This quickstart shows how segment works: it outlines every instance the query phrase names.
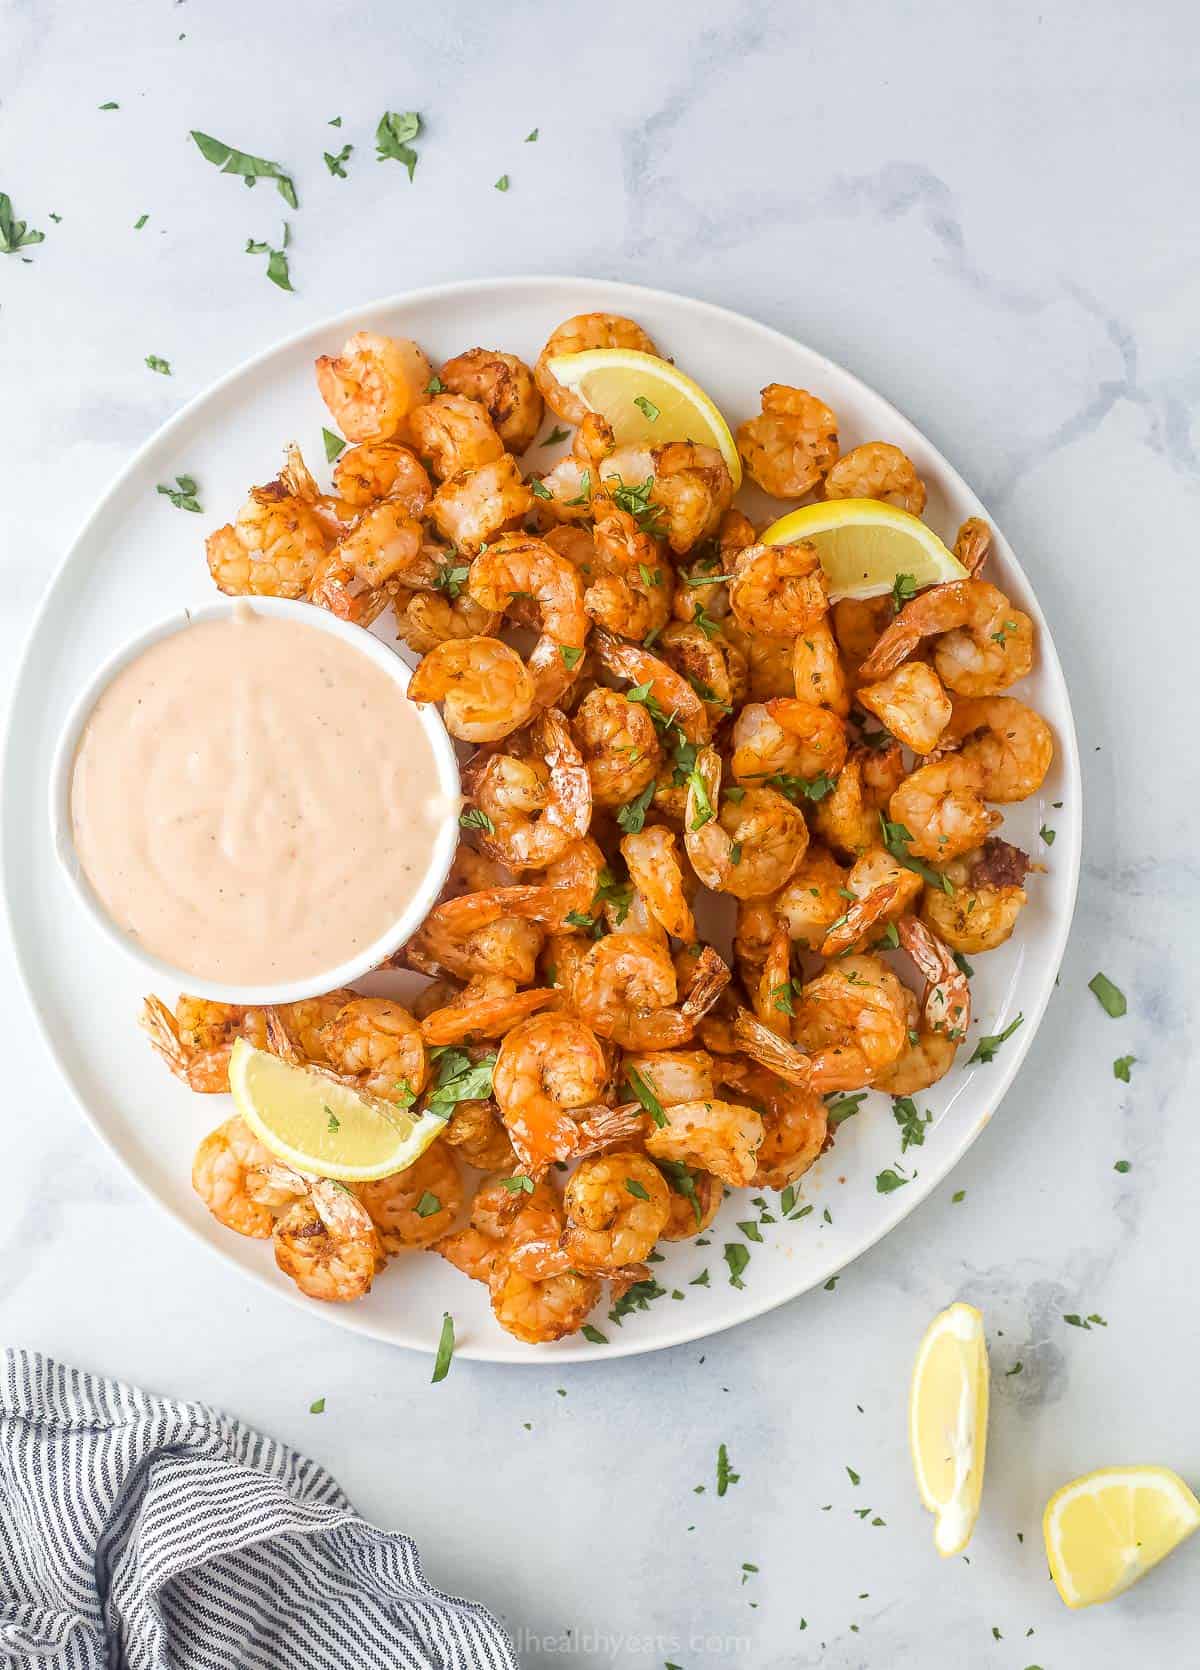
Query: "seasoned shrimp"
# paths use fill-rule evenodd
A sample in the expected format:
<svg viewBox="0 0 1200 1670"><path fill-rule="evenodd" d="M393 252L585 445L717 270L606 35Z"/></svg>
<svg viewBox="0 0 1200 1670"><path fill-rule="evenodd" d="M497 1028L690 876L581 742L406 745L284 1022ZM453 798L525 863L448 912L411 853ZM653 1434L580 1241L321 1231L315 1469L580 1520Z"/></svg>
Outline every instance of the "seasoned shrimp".
<svg viewBox="0 0 1200 1670"><path fill-rule="evenodd" d="M855 687L861 680L861 668L871 655L881 635L895 617L891 594L864 599L842 598L832 605L831 616L834 634L848 681Z"/></svg>
<svg viewBox="0 0 1200 1670"><path fill-rule="evenodd" d="M714 535L733 496L733 482L723 458L715 448L688 442L673 442L657 447L624 446L616 449L599 463L599 480L604 491L618 500L635 494L637 503L657 512L652 531L666 539L672 551L681 556Z"/></svg>
<svg viewBox="0 0 1200 1670"><path fill-rule="evenodd" d="M713 1059L707 1051L695 1049L626 1052L622 1067L630 1091L636 1094L640 1083L665 1107L679 1102L701 1100L714 1094Z"/></svg>
<svg viewBox="0 0 1200 1670"><path fill-rule="evenodd" d="M923 765L902 781L889 801L889 819L902 827L911 855L945 861L979 845L1002 817L987 807L983 797L983 768L977 760L951 754Z"/></svg>
<svg viewBox="0 0 1200 1670"><path fill-rule="evenodd" d="M505 451L503 440L496 430L487 411L480 403L460 393L438 393L413 413L409 426L414 444L440 483L463 471L474 470L500 459Z"/></svg>
<svg viewBox="0 0 1200 1670"><path fill-rule="evenodd" d="M646 1151L654 1158L699 1167L733 1187L745 1186L753 1179L764 1134L763 1117L752 1107L712 1098L664 1105L664 1124L652 1124L645 1138Z"/></svg>
<svg viewBox="0 0 1200 1670"><path fill-rule="evenodd" d="M342 503L353 511L361 511L383 500L395 501L401 504L411 517L419 517L427 507L433 490L427 472L411 449L394 441L370 440L345 449L339 456L333 468L333 479L336 492Z"/></svg>
<svg viewBox="0 0 1200 1670"><path fill-rule="evenodd" d="M428 398L427 389L433 373L428 359L412 340L391 338L362 330L349 337L339 356L319 356L315 366L319 392L340 430L353 442L394 438L420 403Z"/></svg>
<svg viewBox="0 0 1200 1670"><path fill-rule="evenodd" d="M919 755L927 755L933 751L950 719L952 704L936 672L924 662L914 661L903 664L879 682L860 687L855 695L859 705L875 715L892 735Z"/></svg>
<svg viewBox="0 0 1200 1670"><path fill-rule="evenodd" d="M255 595L296 599L303 598L329 546L329 531L310 502L293 494L282 479L252 489L234 524L228 524L209 535L206 542L208 567L218 589L228 595Z"/></svg>
<svg viewBox="0 0 1200 1670"><path fill-rule="evenodd" d="M478 402L485 408L506 448L514 454L522 454L531 445L541 424L544 409L542 397L535 384L531 369L516 356L502 351L474 347L449 359L439 369L438 378L445 389Z"/></svg>
<svg viewBox="0 0 1200 1670"><path fill-rule="evenodd" d="M910 459L895 445L876 441L863 444L844 454L828 472L825 478L825 495L827 499L863 498L881 500L894 504L914 515L919 515L926 503L926 489Z"/></svg>
<svg viewBox="0 0 1200 1670"><path fill-rule="evenodd" d="M391 999L375 997L354 997L322 1030L321 1038L332 1070L353 1080L362 1091L385 1100L407 1103L423 1090L428 1076L428 1062L420 1025L407 1009Z"/></svg>
<svg viewBox="0 0 1200 1670"><path fill-rule="evenodd" d="M689 781L684 828L685 849L701 884L739 899L764 898L783 887L803 857L808 843L808 830L802 813L786 798L769 787L742 790L739 798L721 797L721 758L714 748L701 749Z"/></svg>
<svg viewBox="0 0 1200 1670"><path fill-rule="evenodd" d="M408 1168L378 1180L357 1185L355 1192L371 1217L384 1252L390 1256L411 1248L427 1247L449 1231L463 1204L463 1180L453 1153L447 1149L443 1141L436 1141Z"/></svg>
<svg viewBox="0 0 1200 1670"><path fill-rule="evenodd" d="M587 834L592 812L592 789L588 770L562 714L551 707L537 718L530 740L537 753L536 763L506 754L478 755L463 771L463 788L491 827L480 829L480 843L492 856L517 869L543 869L564 856L569 848Z"/></svg>
<svg viewBox="0 0 1200 1670"><path fill-rule="evenodd" d="M255 1138L240 1117L232 1117L209 1134L197 1149L192 1168L192 1186L212 1215L225 1227L248 1237L263 1239L270 1237L275 1219L271 1207L284 1201L272 1194L264 1179L264 1171L274 1164L274 1156Z"/></svg>
<svg viewBox="0 0 1200 1670"><path fill-rule="evenodd" d="M792 1009L791 942L787 923L770 912L772 926L763 947L763 956L756 970L742 968L742 975L751 994L755 1013L763 1023L780 1036L790 1037L790 1016ZM742 945L746 938L743 922Z"/></svg>
<svg viewBox="0 0 1200 1670"><path fill-rule="evenodd" d="M999 692L1029 672L1033 663L1034 629L1031 618L1015 608L1004 594L985 580L969 579L949 582L926 591L908 602L883 633L860 670L867 680L879 679L914 654L924 637L935 636L934 665L944 686L957 696L986 696Z"/></svg>
<svg viewBox="0 0 1200 1670"><path fill-rule="evenodd" d="M493 1265L490 1283L493 1313L502 1328L525 1343L538 1344L553 1341L580 1330L600 1298L601 1286L598 1276L569 1271L543 1278L526 1275L514 1266L512 1253L501 1250Z"/></svg>
<svg viewBox="0 0 1200 1670"><path fill-rule="evenodd" d="M739 552L755 543L754 526L741 511L731 508L721 518L716 541L716 554L704 554L680 574L684 582L675 599L674 614L683 621L708 621L710 626L723 622L729 614L728 580Z"/></svg>
<svg viewBox="0 0 1200 1670"><path fill-rule="evenodd" d="M797 698L824 708L843 718L848 714L850 706L849 690L837 643L827 617L817 622L797 636L792 647L792 677Z"/></svg>
<svg viewBox="0 0 1200 1670"><path fill-rule="evenodd" d="M405 592L401 590L395 602L395 611L398 639L423 656L449 640L482 637L493 638L501 625L501 614L484 609L464 592L455 598L422 591Z"/></svg>
<svg viewBox="0 0 1200 1670"><path fill-rule="evenodd" d="M593 634L592 643L602 664L609 672L639 688L645 685L663 717L674 721L690 742L703 741L708 735L708 717L703 700L686 680L673 670L668 664L639 645L620 641L601 629Z"/></svg>
<svg viewBox="0 0 1200 1670"><path fill-rule="evenodd" d="M828 709L799 698L777 698L765 703L751 703L742 707L733 723L731 771L738 783L761 783L776 777L799 777L807 781L818 778L836 778L847 756L846 723Z"/></svg>
<svg viewBox="0 0 1200 1670"><path fill-rule="evenodd" d="M817 831L830 847L853 858L879 843L880 836L879 813L905 778L905 770L901 746L897 741L881 749L852 748L830 793L819 799L811 810Z"/></svg>
<svg viewBox="0 0 1200 1670"><path fill-rule="evenodd" d="M712 1006L729 977L729 971L714 950L704 947L702 972L683 1001L679 1002L678 980L669 952L654 938L640 933L617 933L601 938L591 947L575 974L572 996L575 1007L594 1032L630 1050L670 1049L689 1041L701 1016Z"/></svg>
<svg viewBox="0 0 1200 1670"><path fill-rule="evenodd" d="M806 949L817 951L834 922L845 912L845 893L847 872L824 846L813 842L788 882L772 903L772 911L786 923L790 939Z"/></svg>
<svg viewBox="0 0 1200 1670"><path fill-rule="evenodd" d="M657 541L640 529L634 517L604 496L596 498L592 553L584 602L589 617L616 637L642 640L661 630L670 617L673 592L673 574L670 564L661 561Z"/></svg>
<svg viewBox="0 0 1200 1670"><path fill-rule="evenodd" d="M745 630L731 613L721 624L721 635L734 646L746 664L749 688L749 698L753 701L765 701L776 698L792 698L796 693L794 678L794 642L792 638Z"/></svg>
<svg viewBox="0 0 1200 1670"><path fill-rule="evenodd" d="M670 1190L656 1164L639 1152L612 1152L583 1160L566 1185L564 1200L566 1226L561 1245L569 1267L583 1271L609 1272L643 1260L652 1251L670 1216Z"/></svg>
<svg viewBox="0 0 1200 1670"><path fill-rule="evenodd" d="M539 356L534 368L534 380L551 411L568 423L580 425L587 414L587 408L579 397L562 386L552 374L548 364L553 358L580 353L589 349L626 348L658 357L658 350L646 332L634 321L619 315L599 312L577 315L563 322L550 335Z"/></svg>
<svg viewBox="0 0 1200 1670"><path fill-rule="evenodd" d="M419 664L410 681L408 696L415 702L442 701L447 729L458 738L476 743L500 740L522 727L533 712L536 698L535 683L520 656L506 644L489 636L447 640L428 653Z"/></svg>
<svg viewBox="0 0 1200 1670"><path fill-rule="evenodd" d="M398 500L384 500L365 509L351 528L317 565L307 591L309 600L339 616L366 625L391 601L395 587L390 583L407 573L422 556L423 536L420 523L411 516L406 505Z"/></svg>
<svg viewBox="0 0 1200 1670"><path fill-rule="evenodd" d="M573 564L541 539L521 534L503 534L472 562L468 584L471 597L484 608L503 612L517 593L531 597L540 617L541 635L527 659L527 668L534 680L536 707L553 706L577 677L590 624L583 607L583 587Z"/></svg>
<svg viewBox="0 0 1200 1670"><path fill-rule="evenodd" d="M178 1019L156 995L145 997L140 1022L152 1045L174 1074L193 1091L207 1095L228 1092L228 1063L234 1040L248 1031L248 1018L255 1014L239 1006L212 1003L180 997ZM192 1005L190 1030L182 1023L185 1003ZM264 1032L259 1024L257 1041L261 1041Z"/></svg>
<svg viewBox="0 0 1200 1670"><path fill-rule="evenodd" d="M524 986L532 983L543 940L542 930L535 922L520 916L490 910L463 923L442 920L437 906L397 958L398 962L432 975L452 974L468 980L477 976L496 976ZM504 887L509 872L466 846L460 845L452 869L448 892L453 896L466 887L475 895Z"/></svg>
<svg viewBox="0 0 1200 1670"><path fill-rule="evenodd" d="M502 1039L493 1073L494 1096L512 1144L525 1168L541 1174L552 1163L579 1155L596 1135L614 1127L612 1111L602 1104L609 1077L608 1059L598 1037L581 1019L547 1011L522 1022Z"/></svg>
<svg viewBox="0 0 1200 1670"><path fill-rule="evenodd" d="M799 1044L788 1044L745 1009L738 1014L733 1030L744 1053L788 1082L822 1094L836 1090L853 1090L869 1083L902 1054L907 1038L908 1007L903 986L888 966L876 956L845 956L803 987L795 1006L794 1032Z"/></svg>
<svg viewBox="0 0 1200 1670"><path fill-rule="evenodd" d="M926 1032L943 1033L956 1042L965 1037L971 1015L971 994L967 975L959 968L950 949L919 919L906 915L898 924L901 943L926 981L921 1002L921 1027Z"/></svg>
<svg viewBox="0 0 1200 1670"><path fill-rule="evenodd" d="M877 846L861 854L846 877L841 897L849 896L849 902L838 920L831 925L819 949L824 957L838 956L848 950L860 948L868 938L873 938L881 926L902 916L922 891L921 877L902 864L885 849Z"/></svg>
<svg viewBox="0 0 1200 1670"><path fill-rule="evenodd" d="M536 500L511 454L503 453L499 458L476 467L460 470L441 483L431 502L431 515L439 533L463 552L473 555L499 532L517 526L532 510Z"/></svg>
<svg viewBox="0 0 1200 1670"><path fill-rule="evenodd" d="M782 545L751 545L737 554L729 594L733 615L746 632L793 639L816 625L828 612L827 584L815 546L805 539Z"/></svg>
<svg viewBox="0 0 1200 1670"><path fill-rule="evenodd" d="M663 1158L657 1162L664 1171L670 1188L668 1221L660 1233L660 1240L673 1241L689 1239L702 1234L711 1225L722 1204L724 1193L720 1179L708 1171L677 1161Z"/></svg>
<svg viewBox="0 0 1200 1670"><path fill-rule="evenodd" d="M980 518L972 517L962 523L958 531L953 549L955 557L962 563L972 577L978 577L990 553L992 542L992 532L987 522Z"/></svg>
<svg viewBox="0 0 1200 1670"><path fill-rule="evenodd" d="M719 1070L721 1081L763 1108L764 1133L750 1187L782 1189L795 1182L813 1165L825 1146L828 1136L827 1108L822 1096L814 1091L795 1086L754 1063L723 1062Z"/></svg>
<svg viewBox="0 0 1200 1670"><path fill-rule="evenodd" d="M1001 803L1019 802L1038 792L1053 760L1053 738L1049 725L1030 706L1014 698L998 696L986 698L959 698L954 702L952 715L943 735L943 743L950 746L962 743L957 758L966 765L976 766L981 774L982 792L987 799Z"/></svg>
<svg viewBox="0 0 1200 1670"><path fill-rule="evenodd" d="M745 657L739 648L721 634L710 635L700 624L671 621L662 631L658 643L663 659L690 683L705 703L710 729L714 727L747 697L749 676Z"/></svg>
<svg viewBox="0 0 1200 1670"><path fill-rule="evenodd" d="M772 383L761 390L761 415L742 423L737 429L737 445L750 477L766 492L778 498L799 498L814 489L838 459L837 419L831 409L817 397L803 389Z"/></svg>
<svg viewBox="0 0 1200 1670"><path fill-rule="evenodd" d="M696 939L695 922L687 893L675 835L661 826L650 826L624 837L619 845L631 878L650 914L669 935L690 943Z"/></svg>
<svg viewBox="0 0 1200 1670"><path fill-rule="evenodd" d="M427 1045L437 1047L472 1039L501 1036L526 1017L554 1001L554 993L549 989L518 990L515 981L496 976L482 975L475 977L447 1004L432 1011L421 1019L420 1028Z"/></svg>
<svg viewBox="0 0 1200 1670"><path fill-rule="evenodd" d="M454 1147L468 1164L488 1172L511 1171L516 1167L516 1157L494 1102L478 1100L463 1100L455 1105L447 1123L443 1141Z"/></svg>
<svg viewBox="0 0 1200 1670"><path fill-rule="evenodd" d="M273 1236L276 1264L308 1297L327 1302L348 1302L366 1295L384 1258L379 1238L365 1206L343 1185L316 1178L305 1195L275 1222Z"/></svg>
<svg viewBox="0 0 1200 1670"><path fill-rule="evenodd" d="M1023 883L1032 864L1021 850L998 838L990 838L980 848L938 867L955 889L951 894L940 887L925 887L920 912L923 921L952 949L966 955L983 953L999 946L1011 936L1018 916L1028 899Z"/></svg>
<svg viewBox="0 0 1200 1670"><path fill-rule="evenodd" d="M953 1064L959 1047L959 1040L945 1033L925 1030L921 1027L920 1010L916 995L905 988L905 999L908 1011L908 1032L905 1048L895 1062L876 1077L872 1087L894 1097L912 1096L928 1088L945 1076Z"/></svg>
<svg viewBox="0 0 1200 1670"><path fill-rule="evenodd" d="M635 798L657 775L663 756L653 721L645 704L632 702L619 692L598 686L585 696L571 721L571 730L590 777L593 806L618 807Z"/></svg>

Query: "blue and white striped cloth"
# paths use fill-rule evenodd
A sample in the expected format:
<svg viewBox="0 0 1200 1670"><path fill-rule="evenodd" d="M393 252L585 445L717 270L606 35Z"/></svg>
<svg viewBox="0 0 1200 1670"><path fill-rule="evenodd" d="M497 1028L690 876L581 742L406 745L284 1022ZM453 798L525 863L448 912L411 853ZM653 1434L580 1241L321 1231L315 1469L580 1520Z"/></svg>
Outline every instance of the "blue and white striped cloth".
<svg viewBox="0 0 1200 1670"><path fill-rule="evenodd" d="M444 1595L427 1584L412 1540L365 1523L330 1476L312 1461L200 1404L175 1402L67 1367L33 1353L10 1351L4 1355L0 1391L0 1664L71 1670L518 1670L513 1648L499 1621L482 1606Z"/></svg>

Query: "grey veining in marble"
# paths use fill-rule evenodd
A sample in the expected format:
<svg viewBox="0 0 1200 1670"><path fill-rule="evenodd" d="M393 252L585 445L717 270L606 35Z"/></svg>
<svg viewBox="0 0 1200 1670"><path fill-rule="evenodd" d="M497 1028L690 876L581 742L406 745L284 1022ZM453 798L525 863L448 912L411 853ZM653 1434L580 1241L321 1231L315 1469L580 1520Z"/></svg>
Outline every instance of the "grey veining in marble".
<svg viewBox="0 0 1200 1670"><path fill-rule="evenodd" d="M460 1363L433 1389L427 1360L349 1337L262 1297L177 1232L99 1150L57 1082L8 964L0 971L6 1083L0 1141L8 1205L0 1230L0 1312L5 1337L164 1391L224 1404L323 1459L365 1511L416 1536L435 1583L478 1595L509 1618L528 1665L948 1667L1066 1670L1195 1661L1196 1546L1109 1609L1069 1616L1047 1582L1038 1523L1043 1502L1072 1473L1108 1461L1161 1460L1198 1479L1195 1179L1200 1160L1194 1023L1200 914L1191 669L1195 658L1200 233L1194 212L1200 17L1185 0L888 4L665 3L337 6L306 0L0 0L0 188L46 237L29 262L0 255L0 645L10 669L52 568L90 504L137 444L213 377L305 322L410 285L487 273L566 271L634 279L736 306L817 346L890 396L946 451L1005 525L1052 621L1077 706L1087 794L1085 871L1075 930L1049 1017L1003 1110L939 1193L825 1291L697 1347L550 1373ZM932 1310L957 1295L985 1308L996 1374L985 1515L965 1561L938 1562L909 1474L903 1414L912 1348ZM291 252L295 295L271 287L245 239L277 237L283 206L270 187L215 192L186 135L196 127L292 165L303 197ZM420 108L427 122L411 191L374 160L373 125L383 109ZM1085 986L1101 967L1129 994L1127 1019L1108 1020ZM717 1499L713 1458L724 1440L741 1481ZM347 180L328 175L320 152L354 144ZM1064 1326L1068 1312L1103 1314L1108 1328ZM1138 1057L1128 1086L1111 1072L1121 1054ZM145 369L148 352L171 361L171 379Z"/></svg>

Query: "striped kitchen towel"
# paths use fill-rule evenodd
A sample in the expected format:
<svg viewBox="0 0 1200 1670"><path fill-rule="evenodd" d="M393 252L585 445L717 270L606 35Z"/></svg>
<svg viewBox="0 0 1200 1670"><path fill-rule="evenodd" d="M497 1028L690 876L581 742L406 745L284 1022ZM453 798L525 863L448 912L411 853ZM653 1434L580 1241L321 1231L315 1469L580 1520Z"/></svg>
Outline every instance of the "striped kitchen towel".
<svg viewBox="0 0 1200 1670"><path fill-rule="evenodd" d="M73 1369L33 1353L9 1351L4 1356L0 1389L0 1664L79 1670L517 1670L513 1648L501 1624L483 1606L444 1595L426 1582L413 1541L364 1522L331 1477L313 1461L201 1404L176 1402Z"/></svg>

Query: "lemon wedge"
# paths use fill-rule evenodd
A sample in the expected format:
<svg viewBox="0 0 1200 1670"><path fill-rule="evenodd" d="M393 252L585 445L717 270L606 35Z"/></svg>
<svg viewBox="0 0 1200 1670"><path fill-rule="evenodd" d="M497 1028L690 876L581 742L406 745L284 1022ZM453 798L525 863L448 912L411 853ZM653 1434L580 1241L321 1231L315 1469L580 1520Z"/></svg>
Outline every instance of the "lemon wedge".
<svg viewBox="0 0 1200 1670"><path fill-rule="evenodd" d="M617 445L659 445L674 441L690 441L716 448L722 455L737 490L742 480L742 465L732 434L716 405L693 380L667 361L644 352L622 349L596 349L550 359L548 369L553 377L611 424Z"/></svg>
<svg viewBox="0 0 1200 1670"><path fill-rule="evenodd" d="M961 1301L936 1315L922 1339L913 1372L909 1410L910 1446L922 1503L936 1516L934 1542L942 1556L956 1555L967 1546L978 1515L985 1466L989 1389L988 1360L981 1312Z"/></svg>
<svg viewBox="0 0 1200 1670"><path fill-rule="evenodd" d="M229 1064L229 1083L237 1111L261 1142L288 1164L300 1170L343 1181L369 1181L409 1168L445 1129L446 1121L431 1114L413 1114L398 1105L359 1095L353 1088L305 1067L293 1065L238 1038L235 1042Z"/></svg>
<svg viewBox="0 0 1200 1670"><path fill-rule="evenodd" d="M967 577L967 570L929 527L917 517L889 503L868 499L841 499L812 504L788 513L759 536L761 544L776 545L807 539L817 548L829 585L830 600L871 598L891 592L898 575L910 576L916 591L938 583Z"/></svg>
<svg viewBox="0 0 1200 1670"><path fill-rule="evenodd" d="M1114 1466L1093 1471L1061 1487L1048 1502L1043 1519L1045 1546L1053 1580L1068 1607L1081 1608L1111 1599L1129 1587L1200 1527L1200 1502L1178 1475L1162 1466Z"/></svg>

